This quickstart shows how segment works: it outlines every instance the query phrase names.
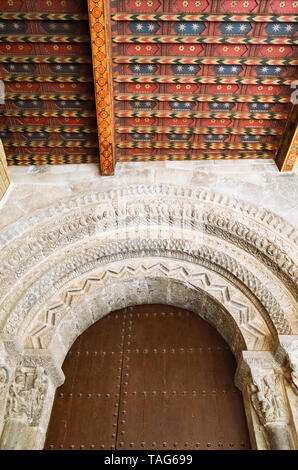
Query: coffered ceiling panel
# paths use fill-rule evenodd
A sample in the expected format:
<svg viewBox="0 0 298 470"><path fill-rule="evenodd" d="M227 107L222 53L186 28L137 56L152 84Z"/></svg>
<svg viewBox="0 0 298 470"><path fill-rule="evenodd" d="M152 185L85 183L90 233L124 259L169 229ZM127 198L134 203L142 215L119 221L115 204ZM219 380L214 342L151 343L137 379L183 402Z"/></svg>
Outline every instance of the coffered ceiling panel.
<svg viewBox="0 0 298 470"><path fill-rule="evenodd" d="M213 1L175 0L171 1L149 0L119 0L110 3L113 68L113 82L115 125L116 159L120 161L263 158L275 158L288 116L293 105L291 101L291 85L294 80L298 62L296 57L297 31L296 27L298 2L277 0L261 1Z"/></svg>
<svg viewBox="0 0 298 470"><path fill-rule="evenodd" d="M294 143L297 116L293 96L297 71L297 36L298 2L290 0L82 0L74 2L69 0L0 0L0 79L5 83L5 102L0 107L0 136L3 140L9 165L100 162L102 174L112 174L117 161L143 161L221 159L277 159L279 168L286 171L293 170L297 152L289 151L289 145ZM95 86L94 98L93 73Z"/></svg>
<svg viewBox="0 0 298 470"><path fill-rule="evenodd" d="M0 137L3 141L9 165L52 164L99 162L97 138L97 127L95 113L94 93L87 2L83 0L0 0L0 78L5 84L4 104L0 105Z"/></svg>

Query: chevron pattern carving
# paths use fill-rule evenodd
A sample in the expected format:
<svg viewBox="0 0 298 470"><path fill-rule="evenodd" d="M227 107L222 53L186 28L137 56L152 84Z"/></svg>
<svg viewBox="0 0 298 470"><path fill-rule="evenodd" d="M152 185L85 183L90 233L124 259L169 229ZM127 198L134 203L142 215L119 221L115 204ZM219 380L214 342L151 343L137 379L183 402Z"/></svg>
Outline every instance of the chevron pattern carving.
<svg viewBox="0 0 298 470"><path fill-rule="evenodd" d="M184 284L187 288L197 292L203 291L218 301L230 314L245 338L250 348L257 349L268 343L268 329L264 321L260 321L259 315L256 309L249 300L243 294L236 290L234 286L218 275L201 267L199 271L188 263L167 261L154 261L145 263L143 259L135 262L125 261L114 266L110 266L98 273L93 273L79 282L66 288L59 296L60 300L39 314L38 318L30 326L28 337L31 338L31 347L38 348L47 348L60 323L64 317L76 311L76 306L85 296L95 299L90 294L95 293L100 305L101 289L114 284L116 293L119 283L134 280L152 278L174 280Z"/></svg>

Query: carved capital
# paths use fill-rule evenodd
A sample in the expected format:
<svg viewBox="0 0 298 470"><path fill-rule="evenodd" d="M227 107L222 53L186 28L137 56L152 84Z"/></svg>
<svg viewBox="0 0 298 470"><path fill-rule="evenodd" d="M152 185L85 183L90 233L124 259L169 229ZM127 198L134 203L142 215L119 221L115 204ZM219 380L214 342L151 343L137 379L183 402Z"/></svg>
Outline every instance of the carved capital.
<svg viewBox="0 0 298 470"><path fill-rule="evenodd" d="M35 351L26 350L17 356L17 361L11 366L3 366L0 362L0 449L37 449L42 448L44 440L56 387L60 385L64 380L64 376L60 368L56 366L54 359L45 351Z"/></svg>
<svg viewBox="0 0 298 470"><path fill-rule="evenodd" d="M291 418L284 387L284 382L283 371L279 363L275 359L274 355L268 351L244 351L241 363L239 363L236 378L236 385L243 391L245 391L249 401L251 410L255 412L257 422L263 427L269 449L289 449L293 448L293 444L289 425Z"/></svg>
<svg viewBox="0 0 298 470"><path fill-rule="evenodd" d="M46 350L37 350L25 349L22 359L22 364L26 367L41 367L45 370L48 377L55 388L58 387L64 383L65 377L60 366L57 363L54 357Z"/></svg>
<svg viewBox="0 0 298 470"><path fill-rule="evenodd" d="M268 351L244 351L242 360L239 365L236 376L236 384L242 390L246 389L251 400L251 404L257 415L260 422L263 426L274 424L287 424L289 420L289 414L285 399L283 383L283 373L281 367L276 361L272 353Z"/></svg>
<svg viewBox="0 0 298 470"><path fill-rule="evenodd" d="M284 397L282 379L282 375L273 370L263 374L259 373L255 374L252 378L252 384L250 385L251 401L253 407L260 421L263 426L276 425L286 425L289 421L289 412Z"/></svg>
<svg viewBox="0 0 298 470"><path fill-rule="evenodd" d="M4 333L0 333L0 362L4 362L12 365L16 363L19 357L23 350L23 347L17 337Z"/></svg>
<svg viewBox="0 0 298 470"><path fill-rule="evenodd" d="M14 419L22 421L31 426L38 426L39 424L48 387L48 378L45 370L41 366L31 367L20 366L16 368L14 378L9 387L7 402L6 407L5 420Z"/></svg>
<svg viewBox="0 0 298 470"><path fill-rule="evenodd" d="M45 351L37 351L23 350L22 346L12 338L7 335L1 335L0 342L0 423L16 420L32 427L38 426L43 409L46 395L50 386L50 395L55 388L62 384L64 380L64 375L60 367L56 365L55 360Z"/></svg>
<svg viewBox="0 0 298 470"><path fill-rule="evenodd" d="M279 363L275 359L274 355L269 351L242 351L242 357L239 361L235 377L235 382L238 388L242 391L248 387L253 381L254 377L261 377L272 371L277 371L278 373L282 373L282 369Z"/></svg>
<svg viewBox="0 0 298 470"><path fill-rule="evenodd" d="M276 349L275 354L276 359L279 363L285 367L288 373L286 376L291 383L297 394L298 392L298 335L279 335L278 338L279 343Z"/></svg>

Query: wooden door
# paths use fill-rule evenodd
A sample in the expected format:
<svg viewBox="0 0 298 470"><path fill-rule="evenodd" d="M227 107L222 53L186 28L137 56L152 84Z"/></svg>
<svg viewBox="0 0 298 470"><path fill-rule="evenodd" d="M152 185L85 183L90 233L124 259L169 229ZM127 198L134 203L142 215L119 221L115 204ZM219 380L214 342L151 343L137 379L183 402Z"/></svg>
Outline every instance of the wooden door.
<svg viewBox="0 0 298 470"><path fill-rule="evenodd" d="M241 394L233 382L236 364L230 349L216 330L198 316L182 309L163 305L146 305L135 307L130 307L110 314L93 325L78 338L67 355L63 367L66 378L65 383L57 390L44 449L144 449L148 450L231 449L249 449L250 445Z"/></svg>

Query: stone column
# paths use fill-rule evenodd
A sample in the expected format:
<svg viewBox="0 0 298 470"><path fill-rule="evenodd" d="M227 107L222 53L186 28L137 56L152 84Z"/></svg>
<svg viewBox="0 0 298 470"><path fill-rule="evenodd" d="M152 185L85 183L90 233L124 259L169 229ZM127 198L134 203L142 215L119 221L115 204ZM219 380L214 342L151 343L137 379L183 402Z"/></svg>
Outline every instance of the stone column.
<svg viewBox="0 0 298 470"><path fill-rule="evenodd" d="M55 393L56 388L62 384L64 380L64 376L60 368L55 365L51 357L46 354L46 351L25 350L19 357L9 381L6 385L6 395L1 438L0 439L0 450L37 450L43 448L45 438Z"/></svg>
<svg viewBox="0 0 298 470"><path fill-rule="evenodd" d="M0 141L0 202L7 190L10 184L10 178L7 167L5 154L2 142Z"/></svg>
<svg viewBox="0 0 298 470"><path fill-rule="evenodd" d="M275 351L275 358L283 368L285 377L285 385L287 396L293 419L293 432L294 440L296 444L296 448L298 448L298 335L278 335L278 344Z"/></svg>
<svg viewBox="0 0 298 470"><path fill-rule="evenodd" d="M236 384L242 391L246 401L245 406L251 436L253 436L253 447L262 450L266 449L271 450L290 450L295 448L293 436L293 420L284 385L284 375L282 369L275 359L272 353L267 351L244 351L242 359L238 366L236 377Z"/></svg>

